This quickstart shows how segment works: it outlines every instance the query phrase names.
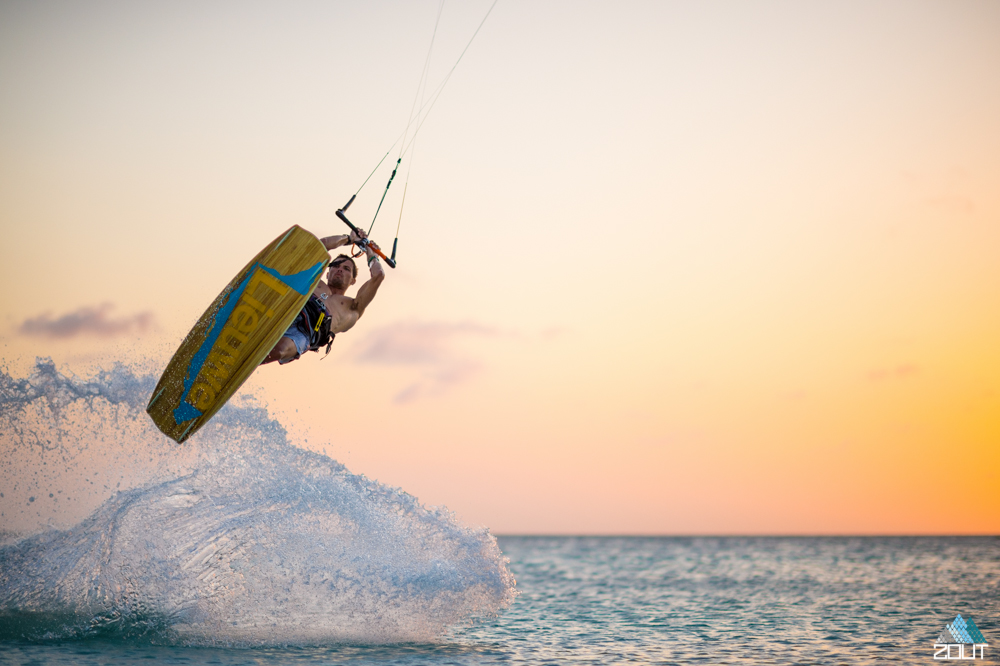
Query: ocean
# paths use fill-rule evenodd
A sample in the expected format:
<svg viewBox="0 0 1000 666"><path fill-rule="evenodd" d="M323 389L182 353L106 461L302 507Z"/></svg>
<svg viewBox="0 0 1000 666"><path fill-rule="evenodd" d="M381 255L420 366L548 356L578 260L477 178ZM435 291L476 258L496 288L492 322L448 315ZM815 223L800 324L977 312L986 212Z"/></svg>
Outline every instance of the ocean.
<svg viewBox="0 0 1000 666"><path fill-rule="evenodd" d="M934 642L957 614L974 619L990 645L976 664L997 664L996 651L1000 644L1000 538L867 538L499 537L498 543L509 560L519 594L509 609L497 618L453 628L434 641L387 644L292 645L242 648L157 645L157 639L98 638L67 640L6 640L0 644L0 662L16 664L283 664L754 664L934 664Z"/></svg>
<svg viewBox="0 0 1000 666"><path fill-rule="evenodd" d="M87 380L65 375L43 361L28 378L0 374L0 430L5 454L0 466L0 663L21 664L815 664L931 663L948 626L978 627L988 647L953 646L952 656L976 654L976 664L998 664L994 653L1000 646L1000 537L586 537L498 536L462 525L447 510L423 507L413 496L352 473L331 458L293 446L279 423L251 401L228 406L188 447L166 446L141 411L153 380L119 367Z"/></svg>

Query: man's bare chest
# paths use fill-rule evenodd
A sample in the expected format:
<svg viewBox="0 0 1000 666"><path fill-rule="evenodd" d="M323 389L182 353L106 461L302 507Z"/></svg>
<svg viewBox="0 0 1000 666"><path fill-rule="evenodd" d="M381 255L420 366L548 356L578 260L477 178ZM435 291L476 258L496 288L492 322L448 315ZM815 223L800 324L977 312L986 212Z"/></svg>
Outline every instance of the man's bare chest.
<svg viewBox="0 0 1000 666"><path fill-rule="evenodd" d="M354 299L346 296L333 293L321 282L314 291L314 295L318 297L320 301L326 309L331 323L331 333L339 333L349 329L358 321L358 314L354 307Z"/></svg>

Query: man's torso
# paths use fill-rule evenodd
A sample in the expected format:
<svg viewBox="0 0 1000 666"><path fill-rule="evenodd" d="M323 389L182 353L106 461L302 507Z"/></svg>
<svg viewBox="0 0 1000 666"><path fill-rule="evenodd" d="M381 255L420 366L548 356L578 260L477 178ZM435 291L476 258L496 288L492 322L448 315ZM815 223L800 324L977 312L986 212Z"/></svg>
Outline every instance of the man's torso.
<svg viewBox="0 0 1000 666"><path fill-rule="evenodd" d="M360 316L354 306L354 299L346 296L333 293L322 279L317 285L313 292L319 299L326 309L331 323L330 332L334 334L340 333L348 330L354 326Z"/></svg>

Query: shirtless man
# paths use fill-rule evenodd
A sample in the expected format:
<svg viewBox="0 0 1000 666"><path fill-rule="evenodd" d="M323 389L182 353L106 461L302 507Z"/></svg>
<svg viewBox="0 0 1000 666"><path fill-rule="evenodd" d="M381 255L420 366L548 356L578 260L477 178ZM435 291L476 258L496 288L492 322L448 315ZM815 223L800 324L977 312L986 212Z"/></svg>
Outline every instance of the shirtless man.
<svg viewBox="0 0 1000 666"><path fill-rule="evenodd" d="M349 255L341 254L330 262L326 282L319 280L310 300L330 323L330 334L345 332L354 326L374 297L384 278L384 273L377 256L370 247L364 245L370 270L370 279L359 288L355 298L345 296L346 290L356 282L357 266ZM308 306L292 323L284 335L264 360L263 364L275 361L284 364L295 360L310 348L310 329L317 324L307 316ZM367 236L363 230L357 235L353 233L327 237L320 240L328 250L361 241Z"/></svg>

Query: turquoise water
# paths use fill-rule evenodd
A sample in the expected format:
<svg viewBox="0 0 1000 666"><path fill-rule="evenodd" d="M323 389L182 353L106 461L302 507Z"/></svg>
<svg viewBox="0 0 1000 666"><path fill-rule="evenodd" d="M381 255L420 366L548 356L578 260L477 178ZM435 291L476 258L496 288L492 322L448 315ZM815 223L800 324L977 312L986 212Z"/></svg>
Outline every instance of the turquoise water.
<svg viewBox="0 0 1000 666"><path fill-rule="evenodd" d="M997 664L994 651L1000 647L1000 538L678 538L499 537L462 526L444 509L428 509L404 492L351 473L336 461L289 444L282 426L252 402L229 407L183 448L166 442L141 413L153 379L118 368L86 380L68 377L42 361L31 377L19 379L0 373L0 430L6 455L0 463L0 664L821 664L934 663L934 641L957 614L973 619L990 643L980 664Z"/></svg>
<svg viewBox="0 0 1000 666"><path fill-rule="evenodd" d="M977 664L997 664L992 646L1000 640L1000 538L637 538L501 537L498 544L510 559L520 595L501 617L454 629L437 641L391 645L298 646L239 649L160 646L105 639L28 644L8 641L0 644L0 659L8 663L71 664L263 664L817 664L934 663L933 642L958 612L974 619L991 645Z"/></svg>

